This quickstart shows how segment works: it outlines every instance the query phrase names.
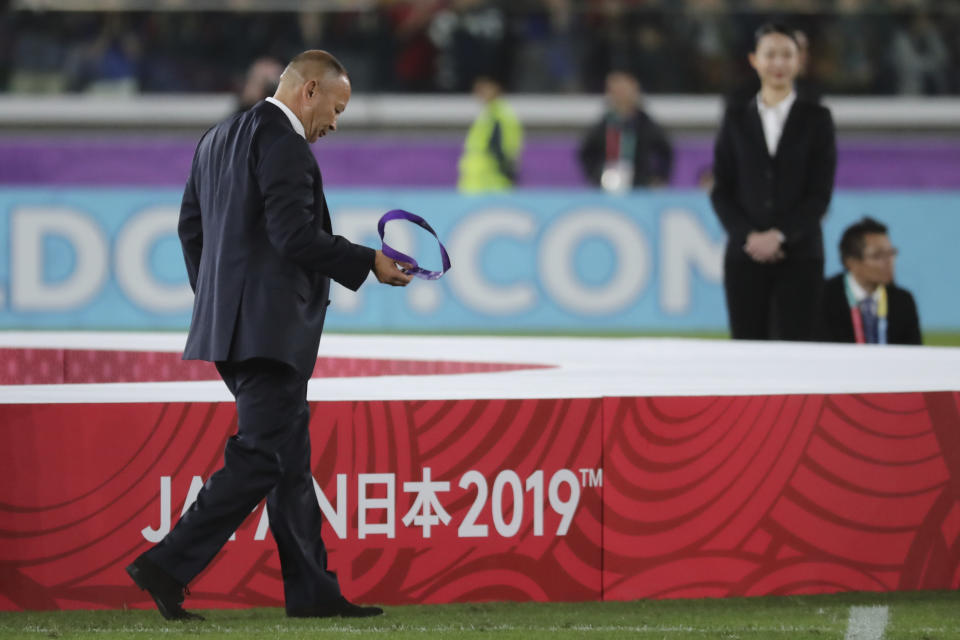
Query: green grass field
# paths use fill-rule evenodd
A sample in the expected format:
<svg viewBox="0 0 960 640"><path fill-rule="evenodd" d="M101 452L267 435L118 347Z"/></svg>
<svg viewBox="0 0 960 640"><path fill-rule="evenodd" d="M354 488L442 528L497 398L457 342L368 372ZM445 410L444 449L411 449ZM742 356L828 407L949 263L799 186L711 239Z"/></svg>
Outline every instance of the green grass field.
<svg viewBox="0 0 960 640"><path fill-rule="evenodd" d="M208 618L203 622L177 623L164 621L156 611L132 610L120 611L0 612L0 638L88 638L109 639L183 636L209 639L286 638L439 638L556 639L575 638L697 640L716 638L743 639L844 639L931 640L960 639L960 592L914 592L887 594L840 594L820 596L584 603L497 603L388 607L385 616L364 620L329 619L325 620L286 619L281 609L214 610L201 612ZM881 633L851 623L851 607L871 607L866 614L869 618L886 607L886 624Z"/></svg>

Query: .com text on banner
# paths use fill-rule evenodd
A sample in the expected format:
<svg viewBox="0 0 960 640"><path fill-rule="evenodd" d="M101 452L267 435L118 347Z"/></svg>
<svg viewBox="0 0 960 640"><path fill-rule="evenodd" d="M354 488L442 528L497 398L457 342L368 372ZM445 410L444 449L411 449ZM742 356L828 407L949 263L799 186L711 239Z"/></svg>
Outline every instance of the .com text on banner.
<svg viewBox="0 0 960 640"><path fill-rule="evenodd" d="M383 211L400 207L429 219L450 252L454 267L441 282L416 282L403 290L352 293L335 286L328 324L330 330L492 330L615 331L724 330L727 322L722 287L724 234L704 193L693 191L655 191L617 197L585 191L522 191L506 196L470 198L438 190L333 190L330 195L335 231L356 242L378 247L376 224ZM0 189L0 328L186 329L192 302L176 232L180 192L172 189L28 189ZM842 192L836 195L824 225L828 276L840 270L836 247L843 228L865 214L885 221L900 252L897 279L915 294L924 328L960 329L960 299L938 293L943 274L960 271L960 258L948 243L960 233L960 193ZM387 230L390 245L417 257L427 268L438 269L440 260L433 237L412 225L391 224Z"/></svg>

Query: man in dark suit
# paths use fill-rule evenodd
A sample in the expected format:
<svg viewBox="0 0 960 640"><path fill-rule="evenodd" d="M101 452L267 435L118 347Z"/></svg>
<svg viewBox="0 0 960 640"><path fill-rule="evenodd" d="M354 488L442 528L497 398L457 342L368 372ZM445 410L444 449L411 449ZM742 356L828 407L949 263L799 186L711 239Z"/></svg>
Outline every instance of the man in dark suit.
<svg viewBox="0 0 960 640"><path fill-rule="evenodd" d="M287 615L299 617L368 616L383 613L379 608L356 606L342 597L336 575L327 569L326 551L321 536L321 517L310 470L309 408L306 399L307 383L315 365L332 279L352 290L358 289L371 271L381 283L404 286L411 278L380 252L332 234L330 215L323 194L321 175L309 145L333 130L351 95L350 81L342 65L328 52L313 50L296 56L285 69L275 95L209 129L200 139L182 200L179 229L190 284L195 292L195 304L183 358L212 361L236 400L239 430L226 442L224 467L211 476L190 508L162 541L141 555L126 569L136 584L150 593L162 614L169 619L199 618L182 608L185 587L210 561L255 506L266 496L271 530L279 550Z"/></svg>
<svg viewBox="0 0 960 640"><path fill-rule="evenodd" d="M829 109L798 98L793 84L798 71L798 48L791 29L776 24L761 26L750 61L762 82L760 93L745 104L729 104L715 145L714 184L711 194L713 206L728 235L724 266L724 283L732 337L736 339L812 340L823 277L823 250L821 222L831 200L836 164L835 131Z"/></svg>
<svg viewBox="0 0 960 640"><path fill-rule="evenodd" d="M672 147L663 129L643 110L641 89L636 77L624 71L613 71L607 75L606 83L607 113L586 133L579 150L579 158L582 170L588 181L609 191L625 191L632 188L667 185L671 176L673 160Z"/></svg>
<svg viewBox="0 0 960 640"><path fill-rule="evenodd" d="M845 272L830 278L825 285L818 338L830 342L917 345L922 344L921 331L915 302L910 292L894 284L894 262L898 252L890 242L886 226L871 218L866 217L845 230L840 243L840 253Z"/></svg>

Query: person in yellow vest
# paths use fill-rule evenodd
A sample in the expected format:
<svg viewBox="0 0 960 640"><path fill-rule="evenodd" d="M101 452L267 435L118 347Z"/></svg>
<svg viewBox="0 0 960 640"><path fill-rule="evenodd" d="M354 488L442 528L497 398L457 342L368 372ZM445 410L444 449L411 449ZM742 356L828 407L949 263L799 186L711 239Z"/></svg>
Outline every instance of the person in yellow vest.
<svg viewBox="0 0 960 640"><path fill-rule="evenodd" d="M458 190L465 193L474 193L510 190L517 181L518 163L522 147L523 137L522 127L513 110L502 97L502 86L491 77L481 76L474 81L473 93L484 105L483 110L470 127L459 162Z"/></svg>

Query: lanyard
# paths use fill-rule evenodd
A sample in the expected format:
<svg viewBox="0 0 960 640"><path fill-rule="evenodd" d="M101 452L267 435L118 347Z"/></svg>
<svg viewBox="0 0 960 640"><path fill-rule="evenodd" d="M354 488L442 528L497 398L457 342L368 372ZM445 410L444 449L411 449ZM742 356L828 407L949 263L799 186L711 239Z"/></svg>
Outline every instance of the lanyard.
<svg viewBox="0 0 960 640"><path fill-rule="evenodd" d="M607 165L623 160L632 165L634 164L636 149L636 135L635 126L629 121L620 121L614 116L608 116L606 131L606 143L605 148Z"/></svg>
<svg viewBox="0 0 960 640"><path fill-rule="evenodd" d="M860 344L866 343L862 315L849 283L849 274L844 279L845 289L847 301L850 308L852 322L854 331L855 341ZM885 286L879 285L878 289L877 312L878 323L877 340L878 344L887 344L888 314L888 304Z"/></svg>
<svg viewBox="0 0 960 640"><path fill-rule="evenodd" d="M451 267L450 259L445 248L433 228L420 216L400 209L395 209L389 211L382 216L378 223L378 231L382 244L382 252L388 257L396 261L408 263L412 265L410 269L403 269L403 271L419 278L430 280L436 280L443 276ZM420 267L415 259L390 247L384 240L385 224L392 220L406 220L419 226L431 233L437 240L442 262L442 271L432 271Z"/></svg>

